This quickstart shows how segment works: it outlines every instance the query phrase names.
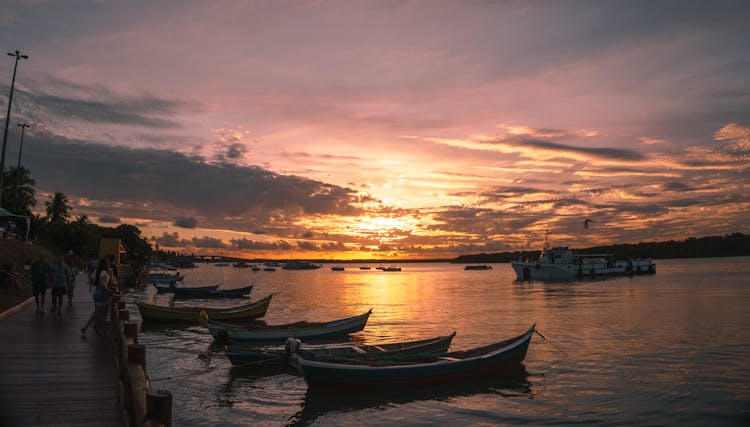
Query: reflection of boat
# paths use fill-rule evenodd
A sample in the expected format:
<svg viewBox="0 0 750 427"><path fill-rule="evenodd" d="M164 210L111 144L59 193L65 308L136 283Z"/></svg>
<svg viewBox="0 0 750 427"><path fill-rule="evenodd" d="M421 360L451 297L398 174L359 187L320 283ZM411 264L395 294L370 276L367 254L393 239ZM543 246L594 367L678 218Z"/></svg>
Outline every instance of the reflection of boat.
<svg viewBox="0 0 750 427"><path fill-rule="evenodd" d="M334 266L330 268L332 269L330 270L335 271L345 271L345 268L342 266Z"/></svg>
<svg viewBox="0 0 750 427"><path fill-rule="evenodd" d="M348 390L323 390L311 388L307 390L301 410L291 418L296 425L311 425L325 420L328 413L342 414L377 408L393 408L399 405L422 401L445 402L455 401L455 397L470 396L481 394L500 394L504 396L513 396L530 395L532 390L528 371L521 364L517 369L506 374L494 375L489 375L482 378L432 385L430 387L393 389L384 394L381 389L359 389L356 393L352 393Z"/></svg>
<svg viewBox="0 0 750 427"><path fill-rule="evenodd" d="M244 287L224 290L218 289L199 289L188 287L181 287L172 289L172 291L175 295L175 298L199 298L204 299L227 298L240 298L250 294L253 286L249 285Z"/></svg>
<svg viewBox="0 0 750 427"><path fill-rule="evenodd" d="M373 360L405 360L416 355L443 353L447 351L456 332L450 335L414 341L380 344L374 345L335 346L296 349L295 352L301 355L307 360L320 360L332 362L344 360L358 359ZM275 349L252 347L246 347L235 345L226 347L226 354L234 365L254 366L289 366L289 357L291 348Z"/></svg>
<svg viewBox="0 0 750 427"><path fill-rule="evenodd" d="M153 285L157 288L157 293L166 293L175 292L176 289L186 290L188 292L203 292L216 291L220 285L199 286L195 287L182 287L178 288L173 283L167 286L155 284Z"/></svg>
<svg viewBox="0 0 750 427"><path fill-rule="evenodd" d="M492 268L491 266L487 265L468 265L464 267L464 270L491 270Z"/></svg>
<svg viewBox="0 0 750 427"><path fill-rule="evenodd" d="M288 270L305 270L316 269L320 268L320 265L307 261L290 261L284 264L283 269Z"/></svg>
<svg viewBox="0 0 750 427"><path fill-rule="evenodd" d="M143 320L151 320L167 322L171 321L178 322L189 322L198 323L203 316L200 312L205 312L210 319L241 321L250 320L264 316L271 301L272 295L269 296L256 302L227 308L221 308L194 306L186 307L169 307L150 304L140 301L136 301L140 311L141 316Z"/></svg>
<svg viewBox="0 0 750 427"><path fill-rule="evenodd" d="M518 369L524 359L536 326L532 326L526 333L513 338L471 350L446 353L436 357L425 356L420 362L411 361L407 364L394 362L382 363L335 363L305 360L303 356L297 354L291 358L291 363L295 364L310 388L369 388L374 387L395 388L451 381L461 381L467 378L500 375Z"/></svg>
<svg viewBox="0 0 750 427"><path fill-rule="evenodd" d="M401 267L384 267L380 269L385 272L397 272L401 271Z"/></svg>
<svg viewBox="0 0 750 427"><path fill-rule="evenodd" d="M518 280L571 280L577 277L594 276L641 274L655 274L656 268L651 259L640 259L616 260L612 254L582 254L578 255L566 247L557 247L551 248L545 247L537 261L512 261L511 266L515 270Z"/></svg>
<svg viewBox="0 0 750 427"><path fill-rule="evenodd" d="M253 341L272 342L283 342L288 338L315 339L327 338L346 335L364 329L372 310L356 316L323 323L300 322L280 325L272 325L264 327L246 327L211 321L207 322L207 327L217 342L249 342Z"/></svg>

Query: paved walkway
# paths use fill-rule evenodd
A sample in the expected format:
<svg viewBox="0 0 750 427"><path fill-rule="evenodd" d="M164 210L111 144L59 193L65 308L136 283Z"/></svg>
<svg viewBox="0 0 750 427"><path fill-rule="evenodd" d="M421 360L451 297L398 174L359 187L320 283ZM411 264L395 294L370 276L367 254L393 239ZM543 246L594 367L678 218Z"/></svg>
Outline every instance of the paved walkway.
<svg viewBox="0 0 750 427"><path fill-rule="evenodd" d="M122 426L117 387L117 381L112 343L107 339L99 339L91 326L84 338L79 331L93 311L93 302L84 273L78 277L73 305L69 307L65 296L61 316L50 312L51 294L48 289L44 315L36 314L36 304L31 304L19 312L0 322L0 425L9 426L50 425L81 426Z"/></svg>

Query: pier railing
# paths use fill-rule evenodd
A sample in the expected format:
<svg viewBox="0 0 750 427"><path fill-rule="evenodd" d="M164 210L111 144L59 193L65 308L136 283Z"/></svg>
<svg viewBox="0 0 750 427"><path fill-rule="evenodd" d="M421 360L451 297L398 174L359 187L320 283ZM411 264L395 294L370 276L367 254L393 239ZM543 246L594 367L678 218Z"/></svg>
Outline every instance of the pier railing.
<svg viewBox="0 0 750 427"><path fill-rule="evenodd" d="M172 426L172 397L170 392L165 390L152 390L150 382L146 372L146 346L137 342L141 323L130 320L130 313L125 301L122 301L119 293L115 293L110 304L110 316L112 336L115 347L115 359L118 378L119 393L123 414L123 421L125 426L142 427Z"/></svg>

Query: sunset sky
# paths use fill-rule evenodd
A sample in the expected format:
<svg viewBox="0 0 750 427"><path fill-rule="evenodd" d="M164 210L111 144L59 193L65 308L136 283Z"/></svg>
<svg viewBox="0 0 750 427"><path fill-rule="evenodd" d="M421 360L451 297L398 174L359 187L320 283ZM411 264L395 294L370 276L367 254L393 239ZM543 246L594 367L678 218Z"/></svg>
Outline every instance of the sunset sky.
<svg viewBox="0 0 750 427"><path fill-rule="evenodd" d="M540 249L547 229L553 244L577 247L750 232L750 2L744 1L122 1L3 1L0 5L0 41L5 51L19 50L30 58L19 63L5 166L16 165L19 136L17 121L28 121L22 161L37 182L39 212L47 195L60 190L70 197L74 215L86 214L100 225L134 224L162 247L192 252L277 258L437 258L470 253ZM14 59L5 55L0 70L3 118L5 114Z"/></svg>

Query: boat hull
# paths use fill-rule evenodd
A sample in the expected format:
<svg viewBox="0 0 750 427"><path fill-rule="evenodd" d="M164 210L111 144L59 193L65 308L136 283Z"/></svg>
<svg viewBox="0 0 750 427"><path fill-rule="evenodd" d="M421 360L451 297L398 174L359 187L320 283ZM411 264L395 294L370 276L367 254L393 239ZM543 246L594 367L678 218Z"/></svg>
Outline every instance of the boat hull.
<svg viewBox="0 0 750 427"><path fill-rule="evenodd" d="M212 289L179 288L172 289L172 291L175 295L175 298L184 299L208 299L231 298L241 298L251 293L253 285L249 285L241 288L222 290L216 288Z"/></svg>
<svg viewBox="0 0 750 427"><path fill-rule="evenodd" d="M515 271L518 281L532 280L551 281L569 281L583 277L610 276L648 274L655 274L656 268L654 264L649 260L640 260L636 261L619 261L615 263L564 264L556 264L529 262L512 261L511 266Z"/></svg>
<svg viewBox="0 0 750 427"><path fill-rule="evenodd" d="M333 363L307 360L298 355L292 360L310 388L317 389L362 388L398 388L429 384L443 383L493 375L504 375L521 367L521 363L524 359L534 331L533 325L525 334L508 341L507 345L490 352L474 357L458 359L448 357L436 362L415 364L380 366Z"/></svg>
<svg viewBox="0 0 750 427"><path fill-rule="evenodd" d="M218 322L208 322L207 327L216 341L222 343L254 342L273 343L283 343L289 338L296 338L307 340L325 339L335 337L344 336L364 329L372 310L360 315L329 322L313 327L290 327L285 325L263 328L245 328Z"/></svg>
<svg viewBox="0 0 750 427"><path fill-rule="evenodd" d="M307 360L330 361L359 359L366 360L409 360L409 358L427 354L447 353L456 332L450 335L415 341L374 345L360 345L352 347L326 347L307 349L299 349L295 351ZM235 366L271 366L292 368L289 363L290 352L283 349L273 349L253 347L233 346L227 346L226 355Z"/></svg>
<svg viewBox="0 0 750 427"><path fill-rule="evenodd" d="M160 306L137 301L141 316L144 321L148 320L162 322L200 323L203 311L210 319L234 321L245 321L259 318L264 316L271 301L272 295L253 303L227 308L195 307L183 307L177 308Z"/></svg>

